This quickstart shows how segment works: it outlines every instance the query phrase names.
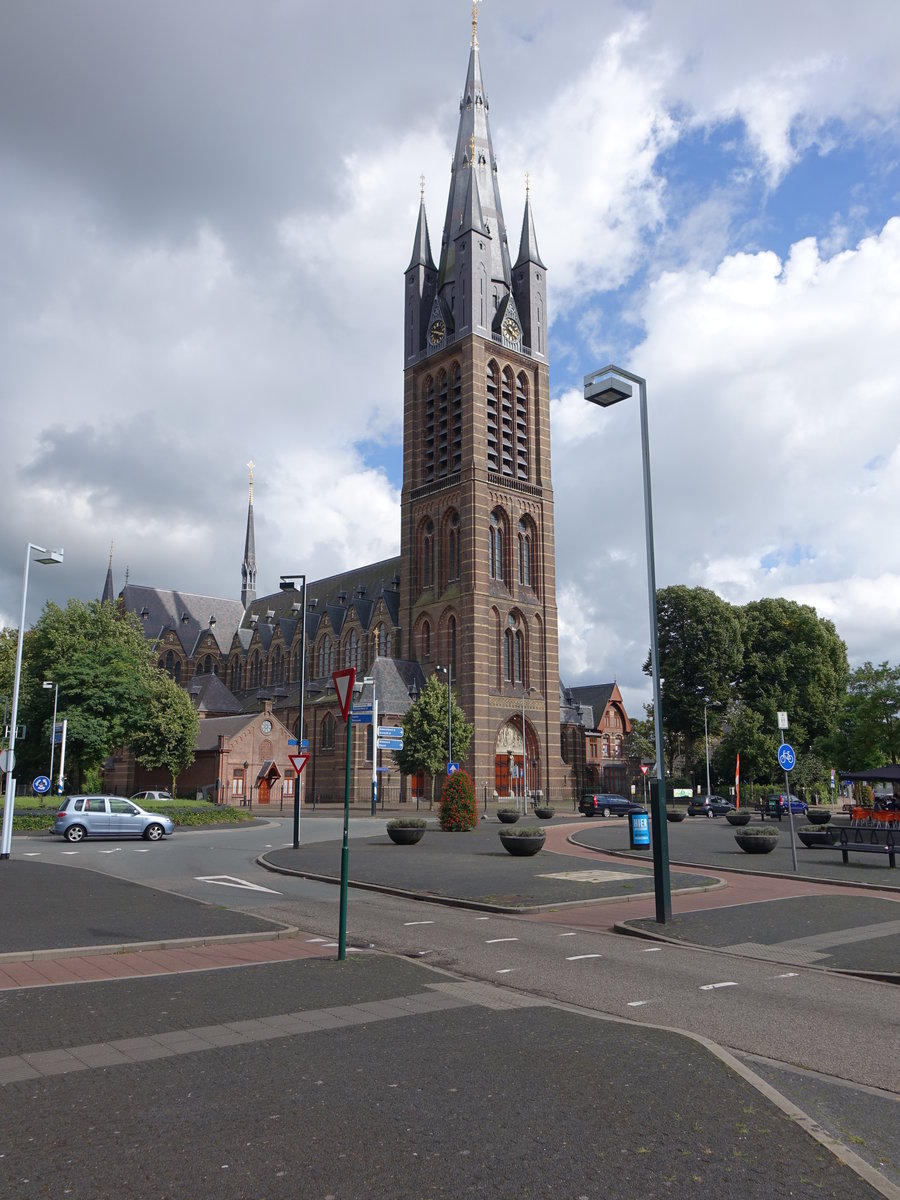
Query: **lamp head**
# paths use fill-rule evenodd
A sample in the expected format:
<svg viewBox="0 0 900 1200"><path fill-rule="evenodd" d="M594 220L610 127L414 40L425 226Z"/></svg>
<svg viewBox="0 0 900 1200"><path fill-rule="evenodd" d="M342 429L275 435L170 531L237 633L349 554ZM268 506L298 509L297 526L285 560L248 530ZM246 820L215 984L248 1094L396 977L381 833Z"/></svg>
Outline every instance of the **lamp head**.
<svg viewBox="0 0 900 1200"><path fill-rule="evenodd" d="M584 395L586 400L602 407L609 407L633 396L633 385L617 373L615 368L608 367L584 377Z"/></svg>
<svg viewBox="0 0 900 1200"><path fill-rule="evenodd" d="M55 685L54 681L43 681L42 685L44 689L49 689L54 687Z"/></svg>
<svg viewBox="0 0 900 1200"><path fill-rule="evenodd" d="M61 548L60 550L42 551L40 556L35 559L36 562L46 565L62 564L64 560L64 552Z"/></svg>

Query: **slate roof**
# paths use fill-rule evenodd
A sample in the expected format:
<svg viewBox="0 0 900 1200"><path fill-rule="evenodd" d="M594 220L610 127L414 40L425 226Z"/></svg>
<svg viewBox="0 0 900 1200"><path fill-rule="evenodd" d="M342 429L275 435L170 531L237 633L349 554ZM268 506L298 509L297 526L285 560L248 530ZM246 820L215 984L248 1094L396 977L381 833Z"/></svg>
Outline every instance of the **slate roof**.
<svg viewBox="0 0 900 1200"><path fill-rule="evenodd" d="M243 706L217 675L211 674L207 675L197 675L190 681L187 690L199 714L231 715L243 712Z"/></svg>
<svg viewBox="0 0 900 1200"><path fill-rule="evenodd" d="M598 729L604 713L610 701L615 700L618 704L622 704L622 710L626 719L626 730L630 728L626 712L617 688L617 683L614 681L610 683L574 687L567 689L577 704L581 705L585 709L586 727L593 730Z"/></svg>
<svg viewBox="0 0 900 1200"><path fill-rule="evenodd" d="M379 719L384 715L403 716L413 703L409 693L414 681L419 694L424 689L425 677L419 662L380 656L375 658L371 668L370 676L375 682L374 695L378 696L379 710ZM373 703L373 686L365 683L358 701L354 699L354 704L368 705Z"/></svg>
<svg viewBox="0 0 900 1200"><path fill-rule="evenodd" d="M157 639L169 628L176 633L186 654L191 654L201 633L210 629L221 652L227 656L235 631L239 628L244 611L241 601L144 586L129 583L124 586L119 597L125 611L136 613L140 618L148 640Z"/></svg>
<svg viewBox="0 0 900 1200"><path fill-rule="evenodd" d="M231 738L253 721L258 719L258 712L231 716L206 718L200 721L197 739L195 745L195 751L200 752L216 749L220 735Z"/></svg>

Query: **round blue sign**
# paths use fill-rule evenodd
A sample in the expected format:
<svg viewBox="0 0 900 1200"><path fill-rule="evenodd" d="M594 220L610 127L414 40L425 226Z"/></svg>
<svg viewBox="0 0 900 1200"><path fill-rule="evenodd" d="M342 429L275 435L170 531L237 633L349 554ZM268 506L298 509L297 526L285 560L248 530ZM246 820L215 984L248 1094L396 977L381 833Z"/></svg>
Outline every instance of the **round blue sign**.
<svg viewBox="0 0 900 1200"><path fill-rule="evenodd" d="M34 792L40 795L46 794L51 789L51 782L48 776L40 775L33 780L32 788Z"/></svg>
<svg viewBox="0 0 900 1200"><path fill-rule="evenodd" d="M796 761L796 756L792 746L786 743L782 743L779 748L778 753L778 761L783 770L788 771L792 770Z"/></svg>

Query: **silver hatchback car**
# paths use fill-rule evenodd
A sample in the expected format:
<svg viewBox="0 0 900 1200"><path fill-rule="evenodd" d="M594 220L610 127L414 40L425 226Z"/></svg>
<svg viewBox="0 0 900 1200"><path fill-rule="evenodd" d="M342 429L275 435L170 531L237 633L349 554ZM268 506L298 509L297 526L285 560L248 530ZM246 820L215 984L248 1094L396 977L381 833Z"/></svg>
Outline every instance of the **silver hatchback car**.
<svg viewBox="0 0 900 1200"><path fill-rule="evenodd" d="M53 822L52 832L61 835L69 842L79 842L87 837L113 838L126 837L142 837L151 841L157 841L174 832L174 823L168 816L145 811L132 801L117 796L97 795L72 795L62 801Z"/></svg>

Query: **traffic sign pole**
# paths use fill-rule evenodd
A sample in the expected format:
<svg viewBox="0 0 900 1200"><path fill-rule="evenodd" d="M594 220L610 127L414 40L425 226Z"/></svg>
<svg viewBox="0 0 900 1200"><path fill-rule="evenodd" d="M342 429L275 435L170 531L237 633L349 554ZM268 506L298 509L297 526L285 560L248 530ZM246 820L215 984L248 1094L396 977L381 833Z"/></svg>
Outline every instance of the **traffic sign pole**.
<svg viewBox="0 0 900 1200"><path fill-rule="evenodd" d="M339 919L338 960L346 959L347 906L349 871L349 826L352 724L353 690L356 673L355 668L350 668L346 671L334 672L333 679L346 724L345 794L344 799L344 814L341 862L340 904Z"/></svg>
<svg viewBox="0 0 900 1200"><path fill-rule="evenodd" d="M797 873L798 867L794 834L794 829L792 803L788 772L794 768L796 761L796 756L792 746L786 742L782 742L778 751L778 760L784 772L789 823L793 870ZM787 729L787 713L778 712L779 730Z"/></svg>

